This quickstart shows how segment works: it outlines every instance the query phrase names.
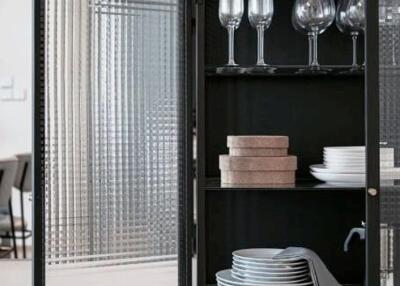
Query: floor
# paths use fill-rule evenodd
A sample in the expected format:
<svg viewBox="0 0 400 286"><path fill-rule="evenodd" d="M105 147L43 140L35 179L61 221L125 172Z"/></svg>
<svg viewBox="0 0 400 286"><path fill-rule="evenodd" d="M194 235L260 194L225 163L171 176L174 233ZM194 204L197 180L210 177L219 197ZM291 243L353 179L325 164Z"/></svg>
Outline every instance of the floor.
<svg viewBox="0 0 400 286"><path fill-rule="evenodd" d="M177 286L177 266L176 262L164 262L162 263L151 263L139 265L104 267L100 267L85 269L77 269L47 270L46 286L106 286L130 286L135 285L158 286ZM31 265L30 261L19 260L19 261L8 260L6 261L0 261L0 269L1 285L14 286L29 286L31 279Z"/></svg>

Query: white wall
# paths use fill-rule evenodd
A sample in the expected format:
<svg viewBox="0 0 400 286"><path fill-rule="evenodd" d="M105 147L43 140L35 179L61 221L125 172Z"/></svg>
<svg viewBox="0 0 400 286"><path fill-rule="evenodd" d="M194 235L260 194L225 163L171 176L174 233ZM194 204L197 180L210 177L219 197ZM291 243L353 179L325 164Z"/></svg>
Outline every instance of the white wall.
<svg viewBox="0 0 400 286"><path fill-rule="evenodd" d="M12 77L14 81L14 85L13 92L15 97L20 98L18 101L0 101L0 157L8 157L14 154L19 153L31 152L32 136L31 138L32 112L32 50L32 0L0 0L0 80L3 78ZM27 196L25 196L25 213L27 214L28 226L31 229L31 206ZM19 199L19 193L14 189L13 196L13 204L16 215L20 214Z"/></svg>
<svg viewBox="0 0 400 286"><path fill-rule="evenodd" d="M32 114L31 110L32 102L31 98L32 58L32 3L28 0L0 0L0 79L6 77L13 77L14 81L14 95L19 98L26 98L25 100L15 101L0 101L0 157L9 156L16 153L31 151L31 126L32 122L31 118Z"/></svg>

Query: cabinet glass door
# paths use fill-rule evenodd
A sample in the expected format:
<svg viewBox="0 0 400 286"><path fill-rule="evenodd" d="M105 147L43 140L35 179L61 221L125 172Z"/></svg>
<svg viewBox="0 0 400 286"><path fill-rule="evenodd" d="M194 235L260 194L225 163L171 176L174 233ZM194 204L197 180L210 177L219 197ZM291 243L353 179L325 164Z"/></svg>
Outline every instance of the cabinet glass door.
<svg viewBox="0 0 400 286"><path fill-rule="evenodd" d="M43 253L35 253L43 258L42 265L46 270L42 280L48 285L60 285L61 282L78 285L120 285L124 280L127 284L158 285L162 280L167 285L178 285L178 281L185 282L187 249L186 230L187 159L186 136L188 97L186 79L186 4L181 0L138 1L134 0L42 0L36 7L42 29L35 39L42 43L44 66L37 66L36 72L43 73L43 90L37 95L44 104L42 120L35 126L45 126L40 132L44 152L42 170L44 178L41 193L44 209L42 220L36 229L44 234L44 238L36 244L44 242ZM102 269L93 272L93 267Z"/></svg>
<svg viewBox="0 0 400 286"><path fill-rule="evenodd" d="M380 278L382 286L390 286L399 285L400 281L400 185L396 182L386 181L389 167L400 167L400 64L400 1L394 0L380 0L378 11L379 33L379 81L380 145L381 149L380 156L380 178L381 182L380 191Z"/></svg>
<svg viewBox="0 0 400 286"><path fill-rule="evenodd" d="M366 43L367 49L366 65L367 75L367 155L368 159L367 198L367 285L377 285L386 286L400 285L400 184L392 178L399 178L396 168L400 167L400 70L400 0L380 0L378 1L367 1L367 39Z"/></svg>

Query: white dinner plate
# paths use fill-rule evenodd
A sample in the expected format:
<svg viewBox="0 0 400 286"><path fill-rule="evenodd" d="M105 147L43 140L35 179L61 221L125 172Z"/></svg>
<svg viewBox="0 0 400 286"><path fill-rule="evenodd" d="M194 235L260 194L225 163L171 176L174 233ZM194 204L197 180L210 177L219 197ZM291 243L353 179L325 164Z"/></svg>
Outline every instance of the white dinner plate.
<svg viewBox="0 0 400 286"><path fill-rule="evenodd" d="M365 146L338 146L334 147L324 147L323 150L325 153L336 154L361 154L366 152ZM394 154L394 148L393 148L383 147L385 148L380 148L380 154Z"/></svg>
<svg viewBox="0 0 400 286"><path fill-rule="evenodd" d="M360 167L348 168L345 167L341 168L336 168L332 169L322 164L317 164L315 165L311 165L310 168L313 172L322 173L334 173L355 174L365 174L366 172L365 168ZM381 168L381 170L380 170L382 174L387 173L391 173L400 175L400 168Z"/></svg>
<svg viewBox="0 0 400 286"><path fill-rule="evenodd" d="M367 164L363 163L349 163L345 164L343 163L324 162L324 165L331 169L350 168L365 168ZM393 168L394 166L394 161L389 162L387 161L383 161L385 162L380 162L380 167L389 168Z"/></svg>
<svg viewBox="0 0 400 286"><path fill-rule="evenodd" d="M258 270L262 270L266 271L270 269L273 270L277 270L274 272L281 271L294 271L292 270L298 271L303 269L308 266L306 261L290 262L272 262L268 263L256 262L252 262L244 261L238 258L233 257L233 260L232 264L236 266L240 267L257 271Z"/></svg>
<svg viewBox="0 0 400 286"><path fill-rule="evenodd" d="M232 276L231 270L229 269L227 270L223 270L216 273L216 275L217 281L227 285L234 286L304 286L313 285L312 281L302 282L298 283L294 283L268 282L255 282L243 281Z"/></svg>
<svg viewBox="0 0 400 286"><path fill-rule="evenodd" d="M273 263L280 262L296 262L300 260L301 259L296 258L274 259L272 258L284 250L283 249L263 248L255 248L253 249L245 249L237 250L232 253L233 254L233 258L236 258L243 261L254 262L275 262Z"/></svg>
<svg viewBox="0 0 400 286"><path fill-rule="evenodd" d="M278 281L285 281L289 282L291 281L295 281L299 282L300 280L304 281L305 279L309 278L309 272L306 272L302 274L298 275L277 276L272 275L272 276L268 275L265 275L261 276L236 270L237 269L232 269L231 272L232 272L232 276L241 280L256 281L254 282L261 281L271 281L269 282Z"/></svg>
<svg viewBox="0 0 400 286"><path fill-rule="evenodd" d="M319 180L329 183L351 183L349 184L355 183L353 184L365 183L365 179L366 175L364 174L347 174L333 173L329 173L311 172L312 175ZM385 173L381 174L381 180L384 181L388 181L398 179L397 176L391 176L394 174L388 174Z"/></svg>
<svg viewBox="0 0 400 286"><path fill-rule="evenodd" d="M260 276L275 276L280 277L278 276L299 275L307 273L308 273L309 269L307 264L306 264L302 266L288 267L270 268L263 268L247 266L244 266L235 262L233 262L232 268L236 270L237 271L253 275Z"/></svg>
<svg viewBox="0 0 400 286"><path fill-rule="evenodd" d="M278 277L261 278L257 278L245 276L243 276L232 270L231 273L232 277L245 282L258 283L285 283L290 284L301 283L309 281L310 277L309 275L303 276L304 277L294 279L293 277L282 277L276 278Z"/></svg>
<svg viewBox="0 0 400 286"><path fill-rule="evenodd" d="M325 156L324 155L323 161L324 163L341 164L350 164L365 165L367 160L363 159L343 158L329 158ZM394 164L394 159L388 160L384 160L381 158L380 162L384 163L393 164Z"/></svg>
<svg viewBox="0 0 400 286"><path fill-rule="evenodd" d="M344 158L363 159L364 159L365 161L366 157L365 153L346 153L328 152L324 151L323 154L324 157L338 158L339 159ZM390 152L384 153L381 152L380 157L383 160L393 160L394 156L394 152L388 153Z"/></svg>

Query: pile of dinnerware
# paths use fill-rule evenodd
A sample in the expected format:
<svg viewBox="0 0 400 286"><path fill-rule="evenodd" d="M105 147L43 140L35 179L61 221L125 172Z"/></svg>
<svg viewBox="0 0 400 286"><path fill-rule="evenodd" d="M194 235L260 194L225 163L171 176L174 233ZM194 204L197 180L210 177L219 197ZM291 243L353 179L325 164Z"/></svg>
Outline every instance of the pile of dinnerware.
<svg viewBox="0 0 400 286"><path fill-rule="evenodd" d="M261 248L259 249L248 249L238 250L233 252L233 260L232 269L219 271L216 275L217 282L219 286L278 286L284 286L288 285L295 286L302 286L313 285L309 266L307 261L298 257L286 258L273 258L284 250L283 249Z"/></svg>
<svg viewBox="0 0 400 286"><path fill-rule="evenodd" d="M323 164L313 165L310 166L310 170L312 175L319 180L323 181L330 184L340 185L357 184L355 185L365 184L366 174L366 150L364 146L345 146L341 147L325 147L323 151ZM395 180L400 179L400 168L396 168L394 164L394 148L380 148L380 169L381 181L384 183L391 183Z"/></svg>
<svg viewBox="0 0 400 286"><path fill-rule="evenodd" d="M219 161L219 165L221 172L221 183L224 184L250 185L255 184L293 184L295 181L295 172L297 168L297 156L288 156L289 138L286 136L228 136L227 141L227 145L229 149L229 155L220 155Z"/></svg>

